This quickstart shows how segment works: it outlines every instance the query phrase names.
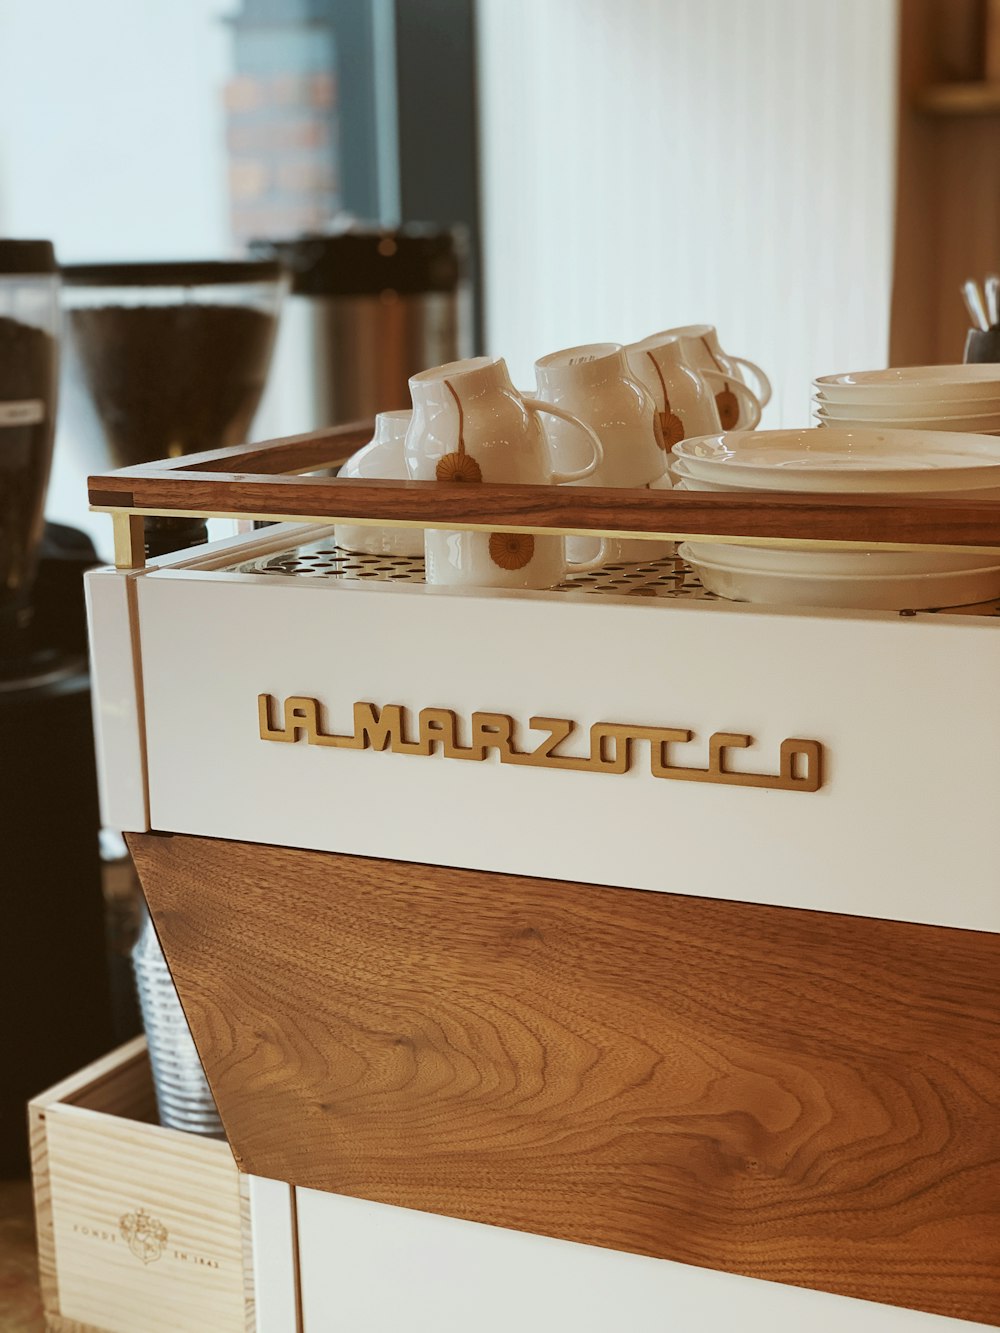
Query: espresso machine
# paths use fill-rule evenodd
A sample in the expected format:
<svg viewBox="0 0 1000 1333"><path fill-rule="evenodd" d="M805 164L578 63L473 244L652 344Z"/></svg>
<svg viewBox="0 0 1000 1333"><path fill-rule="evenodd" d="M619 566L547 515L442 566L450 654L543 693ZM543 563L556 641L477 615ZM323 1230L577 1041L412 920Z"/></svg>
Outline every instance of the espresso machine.
<svg viewBox="0 0 1000 1333"><path fill-rule="evenodd" d="M43 1087L107 1050L115 1038L106 953L99 845L99 821L82 577L98 561L87 537L71 528L44 524L44 507L53 450L59 354L59 274L51 242L0 239L0 735L0 812L7 929L0 931L0 973L4 980L4 1073L0 1083L0 1177L21 1174L28 1162L25 1102Z"/></svg>

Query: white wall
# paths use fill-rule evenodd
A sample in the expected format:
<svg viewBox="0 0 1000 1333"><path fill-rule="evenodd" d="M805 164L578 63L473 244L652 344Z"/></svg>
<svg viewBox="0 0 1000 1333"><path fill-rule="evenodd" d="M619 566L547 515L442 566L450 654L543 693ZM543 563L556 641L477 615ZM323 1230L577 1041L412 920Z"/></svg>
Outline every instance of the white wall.
<svg viewBox="0 0 1000 1333"><path fill-rule="evenodd" d="M221 17L236 7L232 0L0 0L0 235L52 238L61 261L218 257L230 252L223 90L230 71L230 38ZM105 557L111 550L110 518L87 512L86 476L107 464L98 425L88 407L64 386L47 508L47 517L86 529Z"/></svg>
<svg viewBox="0 0 1000 1333"><path fill-rule="evenodd" d="M691 322L715 322L725 348L759 361L775 379L775 403L764 419L770 425L805 424L813 374L886 364L894 181L896 1L883 0L479 0L479 34L488 348L508 356L516 383L528 383L533 357L566 345L609 338L628 341L664 327Z"/></svg>
<svg viewBox="0 0 1000 1333"><path fill-rule="evenodd" d="M229 249L222 91L229 69L229 37L220 17L234 7L231 0L0 0L0 234L53 238L63 262L97 259L170 258L217 255Z"/></svg>

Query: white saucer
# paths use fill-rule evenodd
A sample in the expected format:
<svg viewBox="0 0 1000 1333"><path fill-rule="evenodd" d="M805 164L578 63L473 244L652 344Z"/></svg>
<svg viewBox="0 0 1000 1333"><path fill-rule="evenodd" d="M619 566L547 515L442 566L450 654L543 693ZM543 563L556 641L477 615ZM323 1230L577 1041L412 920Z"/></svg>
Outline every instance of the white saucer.
<svg viewBox="0 0 1000 1333"><path fill-rule="evenodd" d="M863 407L857 405L847 408L840 404L830 408L823 406L816 407L813 414L822 424L843 429L889 429L943 431L983 434L994 434L1000 431L1000 413L995 413L970 416L924 416L916 415L877 419L868 415ZM918 404L908 410L912 412L919 410ZM930 407L927 411L937 411Z"/></svg>
<svg viewBox="0 0 1000 1333"><path fill-rule="evenodd" d="M683 459L674 459L672 470L674 474L674 486L678 489L707 492L752 494L761 497L789 487L767 484L767 478L755 483L727 484L720 481L708 480L694 474ZM975 501L989 500L1000 501L1000 483L987 486L964 489L924 490L919 492L922 498L963 499ZM892 494L895 488L887 485L883 488L873 487L868 493ZM935 481L940 478L935 473ZM816 488L807 488L812 492Z"/></svg>
<svg viewBox="0 0 1000 1333"><path fill-rule="evenodd" d="M726 599L761 604L838 609L916 610L976 604L1000 598L1000 565L982 569L918 574L864 576L766 572L741 568L728 564L696 558L688 543L682 543L677 553L692 566L706 589Z"/></svg>
<svg viewBox="0 0 1000 1333"><path fill-rule="evenodd" d="M918 430L826 427L801 430L739 431L683 440L673 446L673 455L687 463L687 472L697 477L727 484L767 486L771 490L889 492L968 489L1000 485L1000 441L989 435Z"/></svg>
<svg viewBox="0 0 1000 1333"><path fill-rule="evenodd" d="M831 401L820 395L815 395L812 401L815 413L835 422L847 421L861 423L870 428L937 429L960 430L976 433L1000 429L1000 400L992 398L974 402L963 400L926 403L908 401L890 404L871 404L855 401L847 402Z"/></svg>
<svg viewBox="0 0 1000 1333"><path fill-rule="evenodd" d="M993 364L969 364L894 368L820 376L813 381L814 389L832 401L882 403L950 401L956 399L1000 398L1000 366Z"/></svg>
<svg viewBox="0 0 1000 1333"><path fill-rule="evenodd" d="M981 554L965 552L927 550L902 551L856 548L812 550L794 546L765 546L742 543L698 542L690 541L686 544L692 559L750 572L799 574L812 576L891 577L951 572L967 572L1000 567L1000 552Z"/></svg>

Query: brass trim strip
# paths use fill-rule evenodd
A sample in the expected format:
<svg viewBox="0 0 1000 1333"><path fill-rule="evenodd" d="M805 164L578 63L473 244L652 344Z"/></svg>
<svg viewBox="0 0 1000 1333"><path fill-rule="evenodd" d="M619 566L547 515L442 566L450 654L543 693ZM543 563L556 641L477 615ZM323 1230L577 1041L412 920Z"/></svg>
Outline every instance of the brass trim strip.
<svg viewBox="0 0 1000 1333"><path fill-rule="evenodd" d="M115 509L110 511L113 517L113 533L115 564L116 568L125 570L145 568L145 549L143 518L130 509Z"/></svg>
<svg viewBox="0 0 1000 1333"><path fill-rule="evenodd" d="M291 1224L296 1333L305 1333L304 1308L303 1300L297 1198L297 1191L294 1185L289 1184L290 1198L290 1214Z"/></svg>

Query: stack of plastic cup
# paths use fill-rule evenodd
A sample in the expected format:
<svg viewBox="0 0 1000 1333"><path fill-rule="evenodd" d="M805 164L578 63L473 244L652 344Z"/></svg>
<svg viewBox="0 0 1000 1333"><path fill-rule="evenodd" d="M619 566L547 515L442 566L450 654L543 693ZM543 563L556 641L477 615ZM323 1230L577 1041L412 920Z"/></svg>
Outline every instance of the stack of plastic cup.
<svg viewBox="0 0 1000 1333"><path fill-rule="evenodd" d="M147 1040L161 1124L170 1128L209 1136L224 1137L224 1130L162 951L147 910L143 907L143 921L132 955L136 983Z"/></svg>

